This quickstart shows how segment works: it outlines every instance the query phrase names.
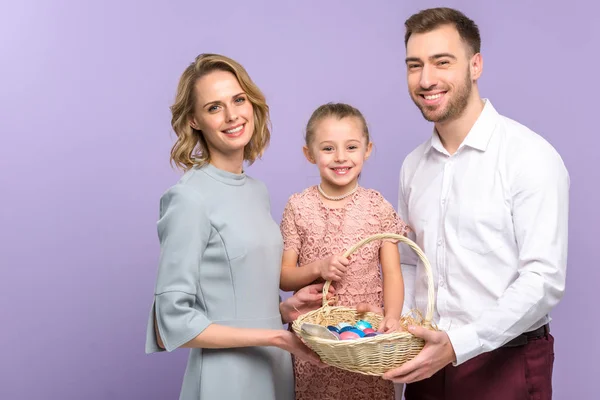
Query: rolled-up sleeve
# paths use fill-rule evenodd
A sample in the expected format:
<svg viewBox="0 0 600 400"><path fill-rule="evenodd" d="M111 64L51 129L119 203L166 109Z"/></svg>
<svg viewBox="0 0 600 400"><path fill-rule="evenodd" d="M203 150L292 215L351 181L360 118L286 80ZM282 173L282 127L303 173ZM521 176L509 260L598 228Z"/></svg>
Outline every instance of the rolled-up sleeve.
<svg viewBox="0 0 600 400"><path fill-rule="evenodd" d="M197 305L197 296L199 296L199 271L203 255L210 238L211 226L198 195L194 190L179 184L168 190L162 197L160 203L160 218L158 222L158 232L160 244L160 259L154 299L147 327L146 354L164 350L171 351L190 341L206 329L212 323ZM160 348L157 343L154 324L155 316L159 334L166 349Z"/></svg>

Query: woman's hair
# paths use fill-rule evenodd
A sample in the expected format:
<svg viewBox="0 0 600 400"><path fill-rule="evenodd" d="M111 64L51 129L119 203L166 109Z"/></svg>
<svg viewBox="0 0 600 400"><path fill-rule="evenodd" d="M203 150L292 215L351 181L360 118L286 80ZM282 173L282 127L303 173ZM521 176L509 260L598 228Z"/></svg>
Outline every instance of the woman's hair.
<svg viewBox="0 0 600 400"><path fill-rule="evenodd" d="M309 148L314 139L316 128L321 121L329 117L333 117L339 120L348 117L355 117L361 122L364 135L368 144L370 141L370 137L366 121L362 113L357 109L345 103L328 103L323 105L322 105L315 110L311 116L307 124L305 138L306 146Z"/></svg>
<svg viewBox="0 0 600 400"><path fill-rule="evenodd" d="M250 77L244 67L237 62L227 57L216 54L200 54L185 70L180 78L174 103L170 108L172 114L171 125L177 136L177 139L171 151L170 157L171 163L185 171L196 165L202 165L208 163L211 157L208 145L201 131L190 127L190 117L194 110L196 100L195 91L195 83L202 77L214 71L224 71L232 73L236 78L253 107L254 123L254 130L250 142L244 147L244 159L251 164L257 159L261 157L270 140L270 120L269 109L263 94Z"/></svg>

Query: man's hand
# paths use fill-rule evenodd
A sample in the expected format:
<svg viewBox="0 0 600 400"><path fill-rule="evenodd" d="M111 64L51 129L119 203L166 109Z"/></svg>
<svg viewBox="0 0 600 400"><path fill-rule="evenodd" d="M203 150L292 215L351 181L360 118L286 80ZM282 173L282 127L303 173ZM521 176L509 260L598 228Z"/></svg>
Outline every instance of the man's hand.
<svg viewBox="0 0 600 400"><path fill-rule="evenodd" d="M283 301L280 305L280 310L283 322L288 323L293 321L303 314L316 309L322 306L322 292L324 283L318 283L309 285L301 289L289 298ZM335 292L334 288L330 285L327 299L332 298Z"/></svg>
<svg viewBox="0 0 600 400"><path fill-rule="evenodd" d="M456 361L456 356L454 350L447 334L441 331L432 331L422 327L416 326L409 326L408 331L414 335L425 340L425 346L417 356L400 367L389 371L383 375L383 379L391 380L396 383L410 383L422 380L430 377L450 363Z"/></svg>

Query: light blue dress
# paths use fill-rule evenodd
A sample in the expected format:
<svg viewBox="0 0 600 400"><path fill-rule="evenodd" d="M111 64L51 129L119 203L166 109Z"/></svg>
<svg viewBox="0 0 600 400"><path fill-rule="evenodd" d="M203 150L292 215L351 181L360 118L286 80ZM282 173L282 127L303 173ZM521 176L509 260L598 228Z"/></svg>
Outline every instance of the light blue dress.
<svg viewBox="0 0 600 400"><path fill-rule="evenodd" d="M147 327L146 353L161 351L156 342L153 314L156 309L158 329L167 351L172 351L197 336L212 323L235 327L270 329L283 329L279 309L279 290L280 268L283 244L279 228L271 216L269 198L264 184L243 174L235 174L220 170L210 164L190 170L161 197L158 227L161 253L153 306ZM227 349L191 349L180 395L181 400L253 399L268 400L294 400L293 372L290 354L276 347L251 347Z"/></svg>

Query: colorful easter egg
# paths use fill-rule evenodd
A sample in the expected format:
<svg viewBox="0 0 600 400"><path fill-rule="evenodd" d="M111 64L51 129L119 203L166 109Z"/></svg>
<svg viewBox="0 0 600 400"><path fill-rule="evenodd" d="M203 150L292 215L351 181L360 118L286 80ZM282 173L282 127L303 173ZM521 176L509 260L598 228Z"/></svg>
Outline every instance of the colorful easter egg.
<svg viewBox="0 0 600 400"><path fill-rule="evenodd" d="M355 325L355 327L361 330L363 330L367 328L372 328L372 325L368 322L364 320L359 320Z"/></svg>
<svg viewBox="0 0 600 400"><path fill-rule="evenodd" d="M341 333L340 334L340 339L343 340L350 340L359 338L360 336L356 333L352 331L346 331Z"/></svg>
<svg viewBox="0 0 600 400"><path fill-rule="evenodd" d="M365 337L373 337L378 336L378 333L376 332L371 332L373 333L369 333L365 334Z"/></svg>
<svg viewBox="0 0 600 400"><path fill-rule="evenodd" d="M335 326L329 325L331 326L327 326L327 329L335 333L336 333L340 334L339 333L340 330Z"/></svg>
<svg viewBox="0 0 600 400"><path fill-rule="evenodd" d="M353 328L349 331L356 333L360 338L361 336L361 338L365 336L365 333L359 329L355 328Z"/></svg>
<svg viewBox="0 0 600 400"><path fill-rule="evenodd" d="M337 327L339 328L337 329L340 329L347 326L353 326L349 323L343 322L339 323L338 323Z"/></svg>
<svg viewBox="0 0 600 400"><path fill-rule="evenodd" d="M357 328L355 328L351 326L344 326L346 327L342 327L339 331L340 334L347 331L355 330Z"/></svg>
<svg viewBox="0 0 600 400"><path fill-rule="evenodd" d="M366 328L362 330L364 331L363 332L366 334L377 332L374 329L370 328Z"/></svg>

